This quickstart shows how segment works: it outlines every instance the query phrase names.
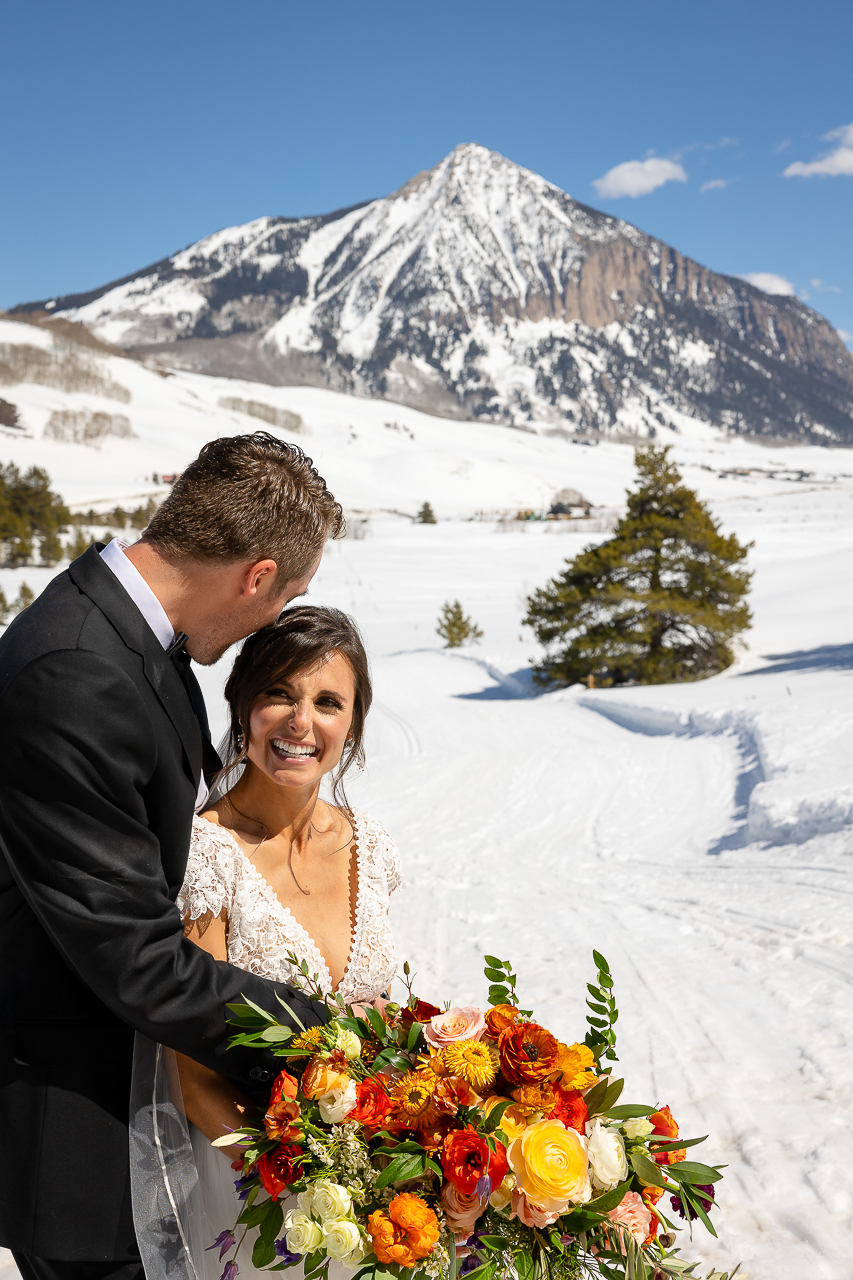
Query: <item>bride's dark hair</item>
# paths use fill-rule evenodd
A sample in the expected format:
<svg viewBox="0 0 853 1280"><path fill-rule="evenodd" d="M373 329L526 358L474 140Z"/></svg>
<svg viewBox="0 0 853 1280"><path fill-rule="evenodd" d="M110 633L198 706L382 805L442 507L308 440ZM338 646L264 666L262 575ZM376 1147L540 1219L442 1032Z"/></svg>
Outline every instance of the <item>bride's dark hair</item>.
<svg viewBox="0 0 853 1280"><path fill-rule="evenodd" d="M224 693L230 709L230 723L225 755L225 766L218 780L220 789L247 758L250 717L255 703L278 682L287 679L337 653L346 658L354 676L354 700L350 737L333 777L333 798L337 804L348 808L342 779L353 765L364 766L364 725L372 700L372 685L366 651L355 621L338 609L302 605L285 610L275 623L268 625L246 639L226 683Z"/></svg>

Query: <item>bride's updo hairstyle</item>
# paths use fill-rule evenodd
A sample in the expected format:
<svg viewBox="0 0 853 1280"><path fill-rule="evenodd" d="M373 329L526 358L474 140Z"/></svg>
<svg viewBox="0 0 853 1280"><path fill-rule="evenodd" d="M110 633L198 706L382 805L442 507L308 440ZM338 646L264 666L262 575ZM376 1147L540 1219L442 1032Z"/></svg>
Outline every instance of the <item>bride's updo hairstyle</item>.
<svg viewBox="0 0 853 1280"><path fill-rule="evenodd" d="M234 773L247 759L248 741L244 740L254 706L270 689L338 653L348 661L354 677L354 700L350 737L333 777L333 798L338 805L348 807L342 779L353 765L363 767L365 759L364 744L364 725L372 700L372 685L366 651L356 624L346 613L333 608L302 605L285 610L277 620L247 638L235 662L223 692L230 709L230 726L226 742L225 767L218 783L218 791L235 781Z"/></svg>

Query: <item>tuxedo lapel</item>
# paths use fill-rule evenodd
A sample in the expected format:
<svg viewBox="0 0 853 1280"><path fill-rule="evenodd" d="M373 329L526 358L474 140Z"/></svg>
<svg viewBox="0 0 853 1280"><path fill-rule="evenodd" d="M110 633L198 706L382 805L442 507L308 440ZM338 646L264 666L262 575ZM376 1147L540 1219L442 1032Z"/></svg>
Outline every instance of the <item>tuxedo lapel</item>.
<svg viewBox="0 0 853 1280"><path fill-rule="evenodd" d="M80 590L89 596L107 618L128 647L142 657L144 674L181 739L190 768L190 774L196 787L202 770L203 752L202 732L180 674L138 609L112 571L100 558L101 544L95 544L81 557L72 563L67 572Z"/></svg>

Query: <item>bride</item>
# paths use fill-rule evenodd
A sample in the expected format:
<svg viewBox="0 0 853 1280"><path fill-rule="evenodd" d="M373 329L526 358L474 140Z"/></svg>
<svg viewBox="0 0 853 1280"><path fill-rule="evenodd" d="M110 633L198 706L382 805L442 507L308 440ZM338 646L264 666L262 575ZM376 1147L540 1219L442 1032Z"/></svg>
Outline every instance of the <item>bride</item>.
<svg viewBox="0 0 853 1280"><path fill-rule="evenodd" d="M296 976L294 962L305 961L325 993L338 992L349 1004L364 1005L382 996L396 973L397 957L388 919L389 895L400 883L397 851L387 833L373 818L347 806L341 781L348 768L364 760L363 734L372 694L367 658L357 628L348 616L334 609L304 606L288 609L278 621L248 638L224 688L231 715L226 781L239 777L194 823L186 875L178 899L188 937L215 957L274 980L289 982ZM176 1054L183 1113L187 1116L198 1182L178 1209L167 1175L166 1188L189 1264L184 1273L202 1280L218 1280L222 1265L208 1247L219 1232L232 1226L239 1209L231 1164L239 1149L212 1149L210 1141L243 1124L258 1108L233 1082L188 1058ZM260 1274L251 1266L251 1238L240 1250L239 1269L242 1278ZM334 804L319 798L321 782L330 774ZM162 1246L157 1265L158 1280L164 1274ZM163 1146L156 1133L151 1148Z"/></svg>

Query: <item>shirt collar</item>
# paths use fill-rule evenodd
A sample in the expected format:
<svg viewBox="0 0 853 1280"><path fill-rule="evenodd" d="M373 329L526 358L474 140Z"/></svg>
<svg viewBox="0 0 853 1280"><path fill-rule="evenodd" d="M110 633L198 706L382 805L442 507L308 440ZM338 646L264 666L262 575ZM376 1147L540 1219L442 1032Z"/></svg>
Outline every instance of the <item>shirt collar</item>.
<svg viewBox="0 0 853 1280"><path fill-rule="evenodd" d="M129 544L115 537L101 552L101 557L119 581L136 606L164 649L168 649L174 642L175 632L162 605L143 577L124 553Z"/></svg>

